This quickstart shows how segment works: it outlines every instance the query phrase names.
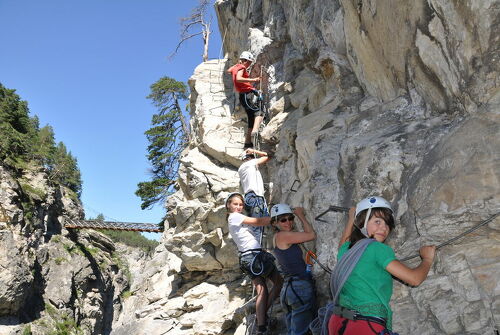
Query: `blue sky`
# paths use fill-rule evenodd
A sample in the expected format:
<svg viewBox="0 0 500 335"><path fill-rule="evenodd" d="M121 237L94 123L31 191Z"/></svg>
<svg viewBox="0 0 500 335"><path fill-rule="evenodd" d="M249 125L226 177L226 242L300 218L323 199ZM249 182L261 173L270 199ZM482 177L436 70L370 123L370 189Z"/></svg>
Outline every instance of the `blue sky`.
<svg viewBox="0 0 500 335"><path fill-rule="evenodd" d="M57 141L62 141L77 159L83 178L82 201L88 217L103 213L107 218L131 222L159 222L165 211L160 204L150 210L140 210L140 199L134 193L138 182L148 180L147 142L143 132L150 127L151 115L157 111L145 97L149 94L149 86L164 75L186 83L196 66L201 62L202 42L200 36L188 41L171 61L167 58L178 42L180 27L179 18L188 16L199 0L81 0L77 1L59 0L0 0L0 26L1 36L0 65L0 84L15 90L29 105L31 115L39 116L41 127L49 123L54 129ZM215 14L212 7L212 36L209 58L219 58L221 43Z"/></svg>

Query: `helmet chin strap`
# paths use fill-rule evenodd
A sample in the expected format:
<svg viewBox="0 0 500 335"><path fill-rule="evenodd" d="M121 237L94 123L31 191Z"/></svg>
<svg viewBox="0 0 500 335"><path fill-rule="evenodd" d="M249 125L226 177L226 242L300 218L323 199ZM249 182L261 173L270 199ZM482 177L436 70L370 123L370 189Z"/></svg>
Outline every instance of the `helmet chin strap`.
<svg viewBox="0 0 500 335"><path fill-rule="evenodd" d="M370 207L368 210L367 214L365 218L364 226L363 227L359 229L363 235L369 238L371 238L368 234L367 229L367 225L371 212L372 208Z"/></svg>

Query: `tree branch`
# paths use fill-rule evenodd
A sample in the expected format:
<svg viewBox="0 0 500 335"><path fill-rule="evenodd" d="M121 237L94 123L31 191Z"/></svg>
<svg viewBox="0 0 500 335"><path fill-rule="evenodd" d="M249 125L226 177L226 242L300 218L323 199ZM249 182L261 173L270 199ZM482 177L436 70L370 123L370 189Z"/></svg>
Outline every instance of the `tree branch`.
<svg viewBox="0 0 500 335"><path fill-rule="evenodd" d="M203 34L201 33L203 32L199 32L195 34L192 34L192 35L182 38L182 39L177 45L175 50L169 57L169 59L173 58L176 54L182 43L191 38L195 36Z"/></svg>

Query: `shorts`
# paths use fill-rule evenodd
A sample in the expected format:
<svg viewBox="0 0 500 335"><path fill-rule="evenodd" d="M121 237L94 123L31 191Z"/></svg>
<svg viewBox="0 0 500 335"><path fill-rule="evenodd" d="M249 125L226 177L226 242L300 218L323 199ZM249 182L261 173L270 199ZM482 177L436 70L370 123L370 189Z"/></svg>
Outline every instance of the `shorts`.
<svg viewBox="0 0 500 335"><path fill-rule="evenodd" d="M275 260L274 256L267 252L263 251L252 251L250 252L246 252L240 255L239 259L240 269L252 279L259 277L267 278L269 276L277 269L274 262Z"/></svg>
<svg viewBox="0 0 500 335"><path fill-rule="evenodd" d="M258 93L256 90L244 93L239 93L239 99L240 103L246 111L248 120L248 129L253 128L255 121L255 117L260 116L264 116L264 114L261 110L258 101L257 103L253 103L254 97L258 97Z"/></svg>

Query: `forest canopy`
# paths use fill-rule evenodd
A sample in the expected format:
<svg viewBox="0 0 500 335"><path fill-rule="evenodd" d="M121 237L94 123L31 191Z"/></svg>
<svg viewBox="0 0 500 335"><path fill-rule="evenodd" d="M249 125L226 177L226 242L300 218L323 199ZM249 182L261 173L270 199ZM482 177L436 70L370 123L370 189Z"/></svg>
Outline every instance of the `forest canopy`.
<svg viewBox="0 0 500 335"><path fill-rule="evenodd" d="M56 144L52 127L48 125L40 128L39 121L36 116L30 117L27 102L22 100L16 93L14 89L9 89L0 84L0 159L4 165L19 173L31 167L42 167L47 170L50 180L56 183L67 187L80 197L82 189L82 183L80 171L77 164L77 160L61 141Z"/></svg>

